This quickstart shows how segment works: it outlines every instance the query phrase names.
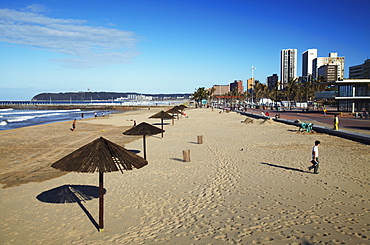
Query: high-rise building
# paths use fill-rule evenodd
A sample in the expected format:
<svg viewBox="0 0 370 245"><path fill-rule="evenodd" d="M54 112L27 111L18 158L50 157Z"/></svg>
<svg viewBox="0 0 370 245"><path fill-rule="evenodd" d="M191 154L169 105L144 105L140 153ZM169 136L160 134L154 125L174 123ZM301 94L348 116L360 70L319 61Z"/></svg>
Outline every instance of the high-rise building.
<svg viewBox="0 0 370 245"><path fill-rule="evenodd" d="M278 82L278 78L277 74L273 74L272 76L267 77L267 83L269 90L277 89L276 88Z"/></svg>
<svg viewBox="0 0 370 245"><path fill-rule="evenodd" d="M279 85L279 90L284 89L285 86L288 82L297 77L297 49L283 49L285 50L281 50L281 56L280 73L280 77L281 81Z"/></svg>
<svg viewBox="0 0 370 245"><path fill-rule="evenodd" d="M310 79L313 73L312 65L312 61L316 58L317 58L317 49L309 49L302 53L302 77L307 78L305 79Z"/></svg>
<svg viewBox="0 0 370 245"><path fill-rule="evenodd" d="M318 73L319 77L323 78L325 82L332 82L337 81L338 75L337 77L338 68L337 70L337 65L323 65L318 69Z"/></svg>
<svg viewBox="0 0 370 245"><path fill-rule="evenodd" d="M235 87L236 88L238 92L243 93L244 93L243 81L241 80L236 80L232 83L230 83L230 90L231 92L234 91Z"/></svg>
<svg viewBox="0 0 370 245"><path fill-rule="evenodd" d="M336 65L337 67L337 80L343 80L344 76L344 63L345 57L338 57L337 53L333 52L335 53L329 53L329 57L317 57L317 58L313 60L313 77L319 80L320 78L318 73L318 69L322 66L327 65Z"/></svg>
<svg viewBox="0 0 370 245"><path fill-rule="evenodd" d="M356 79L369 79L370 77L370 59L366 59L363 64L358 65L349 67L349 78Z"/></svg>
<svg viewBox="0 0 370 245"><path fill-rule="evenodd" d="M213 85L214 91L214 95L222 95L228 93L230 90L230 86L228 85Z"/></svg>

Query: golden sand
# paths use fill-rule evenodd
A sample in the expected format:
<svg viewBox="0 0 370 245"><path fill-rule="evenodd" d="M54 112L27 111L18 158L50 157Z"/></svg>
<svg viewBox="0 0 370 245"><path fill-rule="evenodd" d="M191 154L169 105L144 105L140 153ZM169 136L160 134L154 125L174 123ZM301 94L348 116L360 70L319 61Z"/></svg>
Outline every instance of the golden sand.
<svg viewBox="0 0 370 245"><path fill-rule="evenodd" d="M164 139L158 135L147 138L147 152L148 166L122 174L118 172L105 174L105 232L99 233L80 206L75 203L59 204L40 201L36 197L54 188L66 185L98 185L98 174L70 173L64 175L48 166L73 150L102 136L131 150L137 150L142 157L142 137L123 136L122 132L132 125L132 120L149 122L159 127L160 120L147 118L159 110L143 110L130 114L113 115L112 117L78 121L75 132L69 131L70 122L44 125L0 132L1 150L0 181L6 188L0 189L0 228L3 232L0 236L0 244L304 244L368 244L370 240L370 181L370 146L324 134L299 134L296 127L277 123L267 123L254 119L254 123L244 123L245 117L235 113L220 113L216 110L206 109L187 110L188 118L183 117L172 125L171 121L166 121ZM311 150L315 140L320 140L320 174L316 175L308 172ZM98 207L98 198L81 203L97 221ZM190 150L190 162L183 162L182 150ZM197 135L203 135L203 144L197 144Z"/></svg>

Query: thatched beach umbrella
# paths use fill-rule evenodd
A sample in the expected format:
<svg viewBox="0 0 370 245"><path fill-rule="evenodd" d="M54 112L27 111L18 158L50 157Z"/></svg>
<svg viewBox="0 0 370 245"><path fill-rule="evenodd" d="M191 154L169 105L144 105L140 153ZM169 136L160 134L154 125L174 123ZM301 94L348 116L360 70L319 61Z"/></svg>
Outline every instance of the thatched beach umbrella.
<svg viewBox="0 0 370 245"><path fill-rule="evenodd" d="M182 111L186 108L188 107L184 105L177 105L179 106L175 106L174 108L180 111Z"/></svg>
<svg viewBox="0 0 370 245"><path fill-rule="evenodd" d="M99 172L99 230L103 232L104 226L103 216L104 202L103 173L106 172L121 171L123 174L123 170L131 170L134 168L140 168L148 164L146 160L122 147L101 137L100 137L73 152L51 165L52 167L63 171L84 172L90 173Z"/></svg>
<svg viewBox="0 0 370 245"><path fill-rule="evenodd" d="M166 119L172 119L173 121L174 117L167 113L162 110L162 111L159 112L149 117L150 118L160 118L161 120L161 129L163 130L163 120ZM162 139L163 137L163 132L162 133Z"/></svg>
<svg viewBox="0 0 370 245"><path fill-rule="evenodd" d="M166 112L174 115L175 113L177 116L179 120L178 114L182 114L179 110L175 108L172 108L166 111Z"/></svg>
<svg viewBox="0 0 370 245"><path fill-rule="evenodd" d="M143 135L143 145L144 159L146 159L146 147L145 136L149 135L148 136L157 134L165 132L165 131L157 127L151 125L145 122L143 122L139 124L124 132L122 133L125 135Z"/></svg>

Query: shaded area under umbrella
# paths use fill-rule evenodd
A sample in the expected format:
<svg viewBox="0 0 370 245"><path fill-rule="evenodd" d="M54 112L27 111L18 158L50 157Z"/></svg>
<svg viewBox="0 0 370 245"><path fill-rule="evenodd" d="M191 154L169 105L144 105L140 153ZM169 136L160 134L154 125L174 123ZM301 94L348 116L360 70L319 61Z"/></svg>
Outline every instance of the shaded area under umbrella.
<svg viewBox="0 0 370 245"><path fill-rule="evenodd" d="M64 185L49 190L41 193L36 197L39 201L47 203L56 203L60 204L69 203L78 203L78 204L88 217L95 227L99 230L99 224L95 220L88 210L86 209L82 203L83 202L91 200L95 198L99 198L99 187L88 185ZM103 189L103 195L107 192Z"/></svg>
<svg viewBox="0 0 370 245"><path fill-rule="evenodd" d="M72 203L83 202L91 200L99 197L99 187L95 186L87 185L63 185L43 192L36 197L39 201L47 203ZM104 195L106 191L104 188Z"/></svg>
<svg viewBox="0 0 370 245"><path fill-rule="evenodd" d="M160 118L161 120L161 128L163 131L163 120L166 119L172 119L172 120L175 118L166 112L163 111L163 110L149 117L150 118ZM163 134L164 130L161 135L163 139Z"/></svg>
<svg viewBox="0 0 370 245"><path fill-rule="evenodd" d="M145 122L143 122L139 124L124 132L122 133L125 135L143 135L143 146L144 158L146 161L146 145L145 136L148 136L157 134L165 132L165 131L157 127L151 125Z"/></svg>
<svg viewBox="0 0 370 245"><path fill-rule="evenodd" d="M92 173L95 172L99 172L99 230L103 232L104 226L103 216L104 212L104 203L103 172L111 172L120 170L123 174L123 170L131 170L134 168L140 168L148 164L146 160L124 148L102 137L100 137L64 157L51 165L52 167L63 171L84 172Z"/></svg>

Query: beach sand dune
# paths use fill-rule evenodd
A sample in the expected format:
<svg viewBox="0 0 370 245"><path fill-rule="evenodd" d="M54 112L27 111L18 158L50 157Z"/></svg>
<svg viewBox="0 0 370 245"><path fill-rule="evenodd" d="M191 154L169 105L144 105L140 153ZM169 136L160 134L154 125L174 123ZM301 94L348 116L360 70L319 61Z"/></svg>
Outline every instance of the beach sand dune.
<svg viewBox="0 0 370 245"><path fill-rule="evenodd" d="M164 138L153 136L147 138L147 152L148 166L122 174L118 172L105 174L105 232L99 234L83 208L97 221L98 198L81 203L56 204L40 201L35 197L51 189L65 185L97 185L98 174L69 173L60 177L1 189L1 212L0 227L3 231L0 240L2 244L182 244L311 244L315 243L336 244L366 244L370 243L369 146L324 134L296 134L297 127L275 123L267 123L257 120L253 123L243 123L245 117L235 113L220 113L206 109L186 110L189 117L176 120L174 125L166 121ZM130 115L125 113L108 118L84 121L77 124L77 130L53 143L53 137L41 135L39 141L49 146L48 152L35 152L34 156L17 158L19 163L37 161L51 163L73 150L105 133L112 132L110 140L132 150L137 150L142 157L142 137L126 144L122 134L124 127L130 127L133 118L139 122L157 123L155 119L148 119L156 110L144 110ZM315 140L321 140L319 175L308 172L311 149ZM7 132L8 141L14 142L29 129L20 129L12 134ZM40 130L52 130L67 124L60 123L40 126ZM2 163L2 176L19 171ZM190 150L191 162L183 162L182 150ZM18 147L30 144L27 138L17 144L8 143L9 147ZM197 144L197 135L203 135L203 144ZM5 157L10 161L15 155ZM81 130L79 137L73 134ZM90 132L82 133L83 127Z"/></svg>

